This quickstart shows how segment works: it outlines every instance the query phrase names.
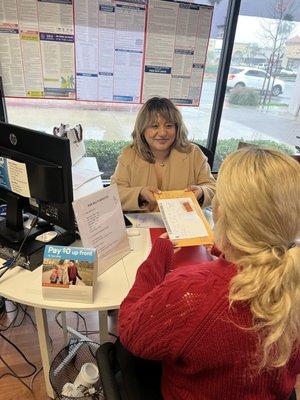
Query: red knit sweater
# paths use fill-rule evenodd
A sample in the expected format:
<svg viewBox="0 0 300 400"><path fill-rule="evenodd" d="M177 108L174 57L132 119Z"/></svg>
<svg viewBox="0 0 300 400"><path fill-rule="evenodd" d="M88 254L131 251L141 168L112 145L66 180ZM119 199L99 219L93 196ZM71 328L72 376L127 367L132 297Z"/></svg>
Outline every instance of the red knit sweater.
<svg viewBox="0 0 300 400"><path fill-rule="evenodd" d="M257 337L255 333L240 327L251 327L251 316L248 306L240 304L229 310L228 291L230 280L236 273L236 266L222 259L172 270L173 247L170 241L163 239L157 239L148 258L139 268L134 285L121 305L119 320L119 328L121 343L133 353L144 358L162 361L163 371L161 386L164 400L200 400L204 399L225 400L276 400L283 400L288 398L295 384L296 374L300 373L300 350L296 352L286 367L262 373L257 373Z"/></svg>

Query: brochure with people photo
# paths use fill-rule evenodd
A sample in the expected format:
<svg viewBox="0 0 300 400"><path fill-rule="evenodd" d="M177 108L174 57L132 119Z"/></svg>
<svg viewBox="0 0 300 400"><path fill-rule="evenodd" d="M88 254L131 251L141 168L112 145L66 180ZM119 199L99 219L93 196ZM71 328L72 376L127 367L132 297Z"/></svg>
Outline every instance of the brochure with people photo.
<svg viewBox="0 0 300 400"><path fill-rule="evenodd" d="M88 303L93 302L93 290L95 285L97 274L97 261L96 250L93 248L89 248L53 245L46 245L44 253L42 279L42 289L44 299L49 300L75 301Z"/></svg>

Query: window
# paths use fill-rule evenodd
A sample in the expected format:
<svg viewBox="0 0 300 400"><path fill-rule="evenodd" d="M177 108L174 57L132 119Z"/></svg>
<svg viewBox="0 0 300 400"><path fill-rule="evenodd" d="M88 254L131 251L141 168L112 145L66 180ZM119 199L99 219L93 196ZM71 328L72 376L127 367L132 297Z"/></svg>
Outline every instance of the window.
<svg viewBox="0 0 300 400"><path fill-rule="evenodd" d="M51 133L53 129L62 123L68 124L72 127L79 123L82 125L88 155L97 156L99 167L104 173L103 177L107 180L113 172L116 164L116 160L121 148L125 146L131 139L131 134L140 105L121 103L102 103L90 101L84 101L78 102L70 100L46 100L18 98L7 98L6 103L9 122L15 124ZM200 0L201 4L211 5L215 4L215 11L213 15L212 27L208 49L207 58L200 102L200 107L180 107L189 132L189 138L202 144L206 145L218 69L224 29L224 23L227 10L226 0L220 2L211 0ZM97 0L92 0L91 4L97 3ZM89 54L89 47L84 50ZM165 42L171 38L165 37Z"/></svg>
<svg viewBox="0 0 300 400"><path fill-rule="evenodd" d="M242 68L230 67L229 73L232 74L236 74L242 72L243 70Z"/></svg>
<svg viewBox="0 0 300 400"><path fill-rule="evenodd" d="M264 146L278 148L290 154L300 153L300 121L299 117L300 101L300 4L284 0L276 0L268 2L268 8L264 2L242 0L233 50L233 55L238 55L232 62L232 66L229 73L240 68L251 68L244 74L243 87L235 88L230 88L226 94L220 126L214 165L214 169L217 170L225 156L237 148L239 141L249 142ZM299 86L299 90L294 89Z"/></svg>

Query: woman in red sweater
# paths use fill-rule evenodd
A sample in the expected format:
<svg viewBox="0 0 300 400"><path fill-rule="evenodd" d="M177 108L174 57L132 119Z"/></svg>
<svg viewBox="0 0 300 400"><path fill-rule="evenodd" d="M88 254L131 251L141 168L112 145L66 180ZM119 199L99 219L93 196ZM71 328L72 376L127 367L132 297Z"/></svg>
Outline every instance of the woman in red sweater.
<svg viewBox="0 0 300 400"><path fill-rule="evenodd" d="M148 257L139 268L134 285L121 305L119 320L120 339L124 346L136 355L147 359L158 360L162 363L161 389L164 400L200 400L204 399L227 400L283 400L288 398L296 382L296 375L300 373L300 248L295 246L295 241L300 232L300 165L290 157L277 151L253 148L238 151L228 156L221 167L218 178L216 196L213 204L216 244L223 254L216 260L174 269L172 264L173 256L173 244L168 240L160 237L155 243Z"/></svg>

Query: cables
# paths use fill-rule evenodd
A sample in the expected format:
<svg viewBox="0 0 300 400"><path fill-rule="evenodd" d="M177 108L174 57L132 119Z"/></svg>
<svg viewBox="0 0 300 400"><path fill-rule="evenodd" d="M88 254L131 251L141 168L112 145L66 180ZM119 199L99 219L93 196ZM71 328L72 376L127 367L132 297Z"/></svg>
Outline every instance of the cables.
<svg viewBox="0 0 300 400"><path fill-rule="evenodd" d="M38 220L41 208L41 206L39 203L37 214L30 223L30 226L23 239L17 252L15 256L9 259L4 262L2 267L0 267L0 278L9 270L16 266L21 254L21 252L26 241L32 230L35 226Z"/></svg>
<svg viewBox="0 0 300 400"><path fill-rule="evenodd" d="M6 372L0 375L0 379L8 375L13 377L17 379L32 392L33 382L36 377L42 370L42 366L37 369L36 365L29 361L24 353L20 350L18 346L5 336L2 332L15 328L19 327L23 324L26 317L29 319L35 330L36 328L36 324L27 310L29 306L23 306L17 303L6 300L6 302L11 304L15 308L11 309L7 308L7 314L14 313L13 317L10 323L7 325L0 323L1 326L0 331L0 339L2 338L4 340L16 350L20 354L23 359L33 370L32 372L23 374L17 374L12 367L8 364L4 358L3 354L0 355L0 359L4 365L5 365L9 372ZM29 384L23 381L23 379L32 377ZM52 340L50 337L51 343L51 350L52 348Z"/></svg>
<svg viewBox="0 0 300 400"><path fill-rule="evenodd" d="M26 362L29 365L34 369L34 371L28 374L20 375L17 374L7 363L4 359L0 354L0 359L10 372L7 372L1 375L0 374L0 379L8 375L15 377L31 391L32 391L32 388L26 384L22 379L30 377L36 374L37 368L34 364L29 361L25 355L12 341L7 338L0 332L0 336L14 348L22 357Z"/></svg>

